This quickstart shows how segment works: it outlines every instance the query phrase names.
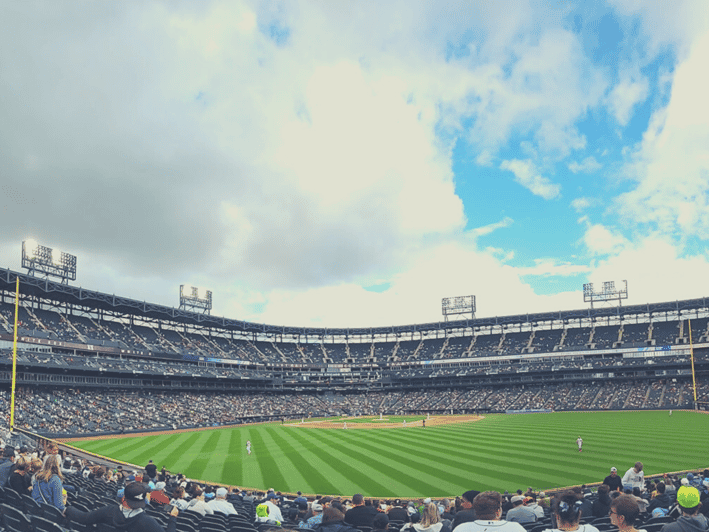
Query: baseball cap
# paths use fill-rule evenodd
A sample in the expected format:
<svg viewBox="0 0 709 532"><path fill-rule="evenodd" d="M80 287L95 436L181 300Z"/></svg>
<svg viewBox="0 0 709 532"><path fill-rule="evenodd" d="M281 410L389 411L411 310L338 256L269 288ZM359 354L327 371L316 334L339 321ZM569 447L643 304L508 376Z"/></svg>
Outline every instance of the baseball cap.
<svg viewBox="0 0 709 532"><path fill-rule="evenodd" d="M516 495L511 498L511 502L514 504L516 503L523 502L524 501L524 497L520 495Z"/></svg>
<svg viewBox="0 0 709 532"><path fill-rule="evenodd" d="M226 488L221 487L219 488L218 488L216 492L216 496L220 498L224 498L227 496L227 492L228 493Z"/></svg>
<svg viewBox="0 0 709 532"><path fill-rule="evenodd" d="M610 471L613 472L617 472L617 468L615 467L611 467Z"/></svg>
<svg viewBox="0 0 709 532"><path fill-rule="evenodd" d="M267 500L273 499L277 499L278 498L276 494L272 492L271 492L266 496Z"/></svg>
<svg viewBox="0 0 709 532"><path fill-rule="evenodd" d="M319 511L319 512L323 511L323 509L322 505L317 503L313 503L311 506L312 511Z"/></svg>
<svg viewBox="0 0 709 532"><path fill-rule="evenodd" d="M678 489L677 495L677 501L681 507L689 509L694 508L700 504L700 496L698 491L696 488L688 486L683 486Z"/></svg>
<svg viewBox="0 0 709 532"><path fill-rule="evenodd" d="M686 478L682 478L680 482L681 482L682 486L689 486L689 480Z"/></svg>
<svg viewBox="0 0 709 532"><path fill-rule="evenodd" d="M7 445L4 449L3 453L3 457L7 458L14 457L15 455L15 451L12 447L8 446Z"/></svg>
<svg viewBox="0 0 709 532"><path fill-rule="evenodd" d="M155 489L159 491L165 490L166 484L165 482L157 482L159 483L155 484Z"/></svg>
<svg viewBox="0 0 709 532"><path fill-rule="evenodd" d="M134 482L127 485L124 490L124 498L128 506L133 509L144 508L146 505L146 489L142 483Z"/></svg>

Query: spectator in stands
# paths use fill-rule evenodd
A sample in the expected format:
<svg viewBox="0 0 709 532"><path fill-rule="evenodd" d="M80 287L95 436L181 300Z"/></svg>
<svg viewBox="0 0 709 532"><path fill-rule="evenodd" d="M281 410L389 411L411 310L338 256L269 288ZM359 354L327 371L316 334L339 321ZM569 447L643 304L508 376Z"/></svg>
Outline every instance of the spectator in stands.
<svg viewBox="0 0 709 532"><path fill-rule="evenodd" d="M478 494L475 498L473 504L473 509L477 518L474 522L464 522L456 527L457 532L483 532L493 527L496 532L524 532L525 529L519 523L509 522L501 519L502 513L502 498L499 492L492 491L486 491Z"/></svg>
<svg viewBox="0 0 709 532"><path fill-rule="evenodd" d="M8 481L13 467L15 462L15 454L14 449L10 445L6 445L3 452L3 456L4 460L0 465L0 486L4 487L4 486L8 485Z"/></svg>
<svg viewBox="0 0 709 532"><path fill-rule="evenodd" d="M176 507L180 510L185 510L190 505L186 499L185 490L183 486L179 486L172 492L172 498L169 503Z"/></svg>
<svg viewBox="0 0 709 532"><path fill-rule="evenodd" d="M593 515L593 504L589 499L585 498L584 494L583 487L574 487L572 490L576 495L580 503L580 508L582 512L582 515L589 517Z"/></svg>
<svg viewBox="0 0 709 532"><path fill-rule="evenodd" d="M635 498L629 495L625 494L619 496L612 500L610 514L610 523L618 527L619 532L636 532L634 525L640 514L640 509Z"/></svg>
<svg viewBox="0 0 709 532"><path fill-rule="evenodd" d="M322 521L316 530L319 532L359 532L357 529L345 523L345 515L338 509L333 506L324 509Z"/></svg>
<svg viewBox="0 0 709 532"><path fill-rule="evenodd" d="M65 511L65 497L63 494L63 476L60 469L60 456L57 454L49 454L45 459L43 467L36 475L32 490L32 497L36 502L48 504L54 506L63 512Z"/></svg>
<svg viewBox="0 0 709 532"><path fill-rule="evenodd" d="M473 505L475 498L480 492L476 490L469 490L462 494L460 501L460 510L456 511L454 519L450 528L454 529L459 525L466 522L473 522L476 518L476 514Z"/></svg>
<svg viewBox="0 0 709 532"><path fill-rule="evenodd" d="M157 474L157 468L151 459L148 463L145 467L145 471L147 478L144 478L144 482L153 481L151 482L156 482Z"/></svg>
<svg viewBox="0 0 709 532"><path fill-rule="evenodd" d="M529 509L534 512L538 519L542 519L544 516L544 510L536 501L536 497L533 493L531 496L525 496L524 505Z"/></svg>
<svg viewBox="0 0 709 532"><path fill-rule="evenodd" d="M365 506L363 495L358 493L352 496L353 507L345 513L345 521L346 523L355 527L364 526L371 527L374 518L377 514L377 510L372 506Z"/></svg>
<svg viewBox="0 0 709 532"><path fill-rule="evenodd" d="M656 486L656 496L652 500L649 505L647 509L648 512L652 513L655 508L661 508L668 511L673 502L673 501L669 494L666 493L666 487L664 482L658 482Z"/></svg>
<svg viewBox="0 0 709 532"><path fill-rule="evenodd" d="M29 466L28 462L22 457L17 461L15 470L11 474L8 481L9 486L18 493L29 496L31 495L31 477L27 473Z"/></svg>
<svg viewBox="0 0 709 532"><path fill-rule="evenodd" d="M213 514L213 510L209 507L205 501L205 496L203 490L199 486L195 486L193 493L193 498L189 502L187 509L199 513L203 516L207 514Z"/></svg>
<svg viewBox="0 0 709 532"><path fill-rule="evenodd" d="M407 529L417 532L450 532L451 528L448 524L444 524L441 520L437 504L433 502L429 502L424 507L420 522L411 524Z"/></svg>
<svg viewBox="0 0 709 532"><path fill-rule="evenodd" d="M407 523L409 521L409 517L408 513L404 507L405 503L400 499L393 500L393 505L388 511L389 520L403 523Z"/></svg>
<svg viewBox="0 0 709 532"><path fill-rule="evenodd" d="M610 475L604 478L603 484L608 485L610 491L622 491L623 485L622 479L618 476L616 467L612 467L610 471Z"/></svg>
<svg viewBox="0 0 709 532"><path fill-rule="evenodd" d="M386 532L389 528L389 516L385 513L381 513L374 517L372 528L372 532Z"/></svg>
<svg viewBox="0 0 709 532"><path fill-rule="evenodd" d="M145 512L146 503L148 498L147 490L144 485L138 482L132 482L125 487L120 505L110 504L90 512L85 512L72 507L66 508L66 516L68 520L87 525L102 523L122 531L139 532L166 532L156 520ZM179 513L178 508L173 508L168 519L167 532L176 532L176 518Z"/></svg>
<svg viewBox="0 0 709 532"><path fill-rule="evenodd" d="M264 523L274 523L280 525L284 520L278 505L279 498L273 491L269 491L265 501L259 504L256 508L257 521Z"/></svg>
<svg viewBox="0 0 709 532"><path fill-rule="evenodd" d="M300 522L299 528L306 528L313 529L319 526L322 521L323 508L321 504L313 502L315 503L312 503L309 511L306 515L303 521Z"/></svg>
<svg viewBox="0 0 709 532"><path fill-rule="evenodd" d="M609 495L610 489L608 485L604 483L600 485L597 491L598 495L597 499L593 503L592 508L593 516L598 518L599 517L604 517L609 515L611 500Z"/></svg>
<svg viewBox="0 0 709 532"><path fill-rule="evenodd" d="M699 513L700 503L700 496L697 489L689 486L681 486L677 492L677 502L682 515L675 521L664 525L661 532L703 532L709 529L709 522L705 516Z"/></svg>
<svg viewBox="0 0 709 532"><path fill-rule="evenodd" d="M307 509L308 502L306 497L303 496L301 491L297 491L297 496L293 501L299 509Z"/></svg>
<svg viewBox="0 0 709 532"><path fill-rule="evenodd" d="M567 532L571 531L586 532L598 532L598 529L590 525L580 525L580 520L582 516L581 502L575 492L569 490L557 495L554 499L553 511L556 522L556 528L547 530L555 532Z"/></svg>
<svg viewBox="0 0 709 532"><path fill-rule="evenodd" d="M446 520L452 522L455 516L455 501L447 499L443 499L440 504L439 511L442 506L441 519Z"/></svg>
<svg viewBox="0 0 709 532"><path fill-rule="evenodd" d="M638 461L637 463L626 472L622 479L623 488L625 489L629 487L632 488L638 487L642 492L644 489L644 477L643 466L642 462Z"/></svg>
<svg viewBox="0 0 709 532"><path fill-rule="evenodd" d="M549 500L546 496L545 492L540 492L537 499L537 503L540 507L545 508L549 508L550 506Z"/></svg>
<svg viewBox="0 0 709 532"><path fill-rule="evenodd" d="M216 495L215 499L208 502L207 504L211 507L214 512L219 512L228 515L237 515L237 512L232 504L226 500L227 494L228 492L226 488L221 487L216 490Z"/></svg>
<svg viewBox="0 0 709 532"><path fill-rule="evenodd" d="M165 488L166 486L165 482L157 482L155 485L155 489L150 492L150 504L156 507L161 507L167 504L170 504L170 499L165 492Z"/></svg>
<svg viewBox="0 0 709 532"><path fill-rule="evenodd" d="M537 521L537 515L530 509L524 505L524 501L525 497L522 495L514 495L511 499L513 506L507 513L505 517L507 521L516 522L524 525L525 524L532 523Z"/></svg>

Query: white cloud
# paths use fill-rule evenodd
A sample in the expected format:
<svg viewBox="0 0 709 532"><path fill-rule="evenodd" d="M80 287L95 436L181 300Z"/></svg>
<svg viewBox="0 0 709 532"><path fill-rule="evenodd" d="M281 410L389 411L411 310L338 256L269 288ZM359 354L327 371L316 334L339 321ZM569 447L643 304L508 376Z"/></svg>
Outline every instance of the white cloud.
<svg viewBox="0 0 709 532"><path fill-rule="evenodd" d="M608 97L608 104L611 111L620 125L623 126L627 125L636 106L646 100L649 93L649 85L647 77L643 76L636 68L637 72L622 70L618 84L612 89Z"/></svg>
<svg viewBox="0 0 709 532"><path fill-rule="evenodd" d="M500 169L511 171L515 176L515 180L534 194L548 200L556 198L560 195L561 187L559 184L552 183L549 179L541 175L531 159L523 160L514 159L501 161Z"/></svg>
<svg viewBox="0 0 709 532"><path fill-rule="evenodd" d="M587 209L594 204L593 200L589 198L585 197L576 198L572 200L571 205L577 212L581 212Z"/></svg>
<svg viewBox="0 0 709 532"><path fill-rule="evenodd" d="M587 265L581 264L575 264L553 258L542 258L534 260L535 265L530 267L521 267L516 269L521 276L541 276L545 277L554 276L573 276L590 272L591 268Z"/></svg>
<svg viewBox="0 0 709 532"><path fill-rule="evenodd" d="M593 156L589 156L580 162L573 161L569 163L568 168L575 174L580 172L589 173L599 170L602 166Z"/></svg>
<svg viewBox="0 0 709 532"><path fill-rule="evenodd" d="M709 109L704 88L706 83L705 65L709 47L709 32L693 44L687 58L676 67L669 105L654 114L642 141L626 166L625 173L637 180L637 186L632 190L618 197L615 206L618 213L625 218L628 224L650 224L653 229L665 234L674 234L679 238L688 235L697 235L704 239L709 232Z"/></svg>
<svg viewBox="0 0 709 532"><path fill-rule="evenodd" d="M613 231L601 224L592 224L587 227L583 237L583 242L586 246L589 252L594 255L602 255L615 254L621 251L629 245L628 240L620 234Z"/></svg>
<svg viewBox="0 0 709 532"><path fill-rule="evenodd" d="M485 236L501 228L505 228L510 226L514 223L513 219L509 217L505 217L503 220L484 226L475 228L468 231L469 235L475 238L481 236Z"/></svg>

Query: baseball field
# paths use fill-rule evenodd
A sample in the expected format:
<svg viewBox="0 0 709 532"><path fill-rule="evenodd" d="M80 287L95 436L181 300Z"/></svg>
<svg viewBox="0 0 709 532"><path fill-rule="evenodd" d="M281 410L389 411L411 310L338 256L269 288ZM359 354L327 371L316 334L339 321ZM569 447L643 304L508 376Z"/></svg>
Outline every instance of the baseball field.
<svg viewBox="0 0 709 532"><path fill-rule="evenodd" d="M646 475L701 469L709 465L708 449L709 415L683 411L654 411L650 412L566 412L539 414L489 415L482 417L431 416L422 427L423 416L314 420L284 424L265 424L185 432L70 442L81 449L142 467L150 460L174 473L183 472L188 478L259 489L273 488L280 491L348 495L358 492L377 498L456 496L469 489L485 490L548 489L585 483L600 482L614 465L621 475L638 460L643 461ZM575 439L583 437L583 452L579 453ZM252 453L247 455L246 442L250 440Z"/></svg>

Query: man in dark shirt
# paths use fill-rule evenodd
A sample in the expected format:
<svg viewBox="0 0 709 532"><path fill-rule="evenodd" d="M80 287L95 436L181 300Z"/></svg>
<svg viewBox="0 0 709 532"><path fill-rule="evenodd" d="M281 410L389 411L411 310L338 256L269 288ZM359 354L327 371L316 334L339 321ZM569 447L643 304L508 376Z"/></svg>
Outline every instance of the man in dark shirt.
<svg viewBox="0 0 709 532"><path fill-rule="evenodd" d="M156 481L157 473L157 468L155 464L150 459L148 463L145 467L145 471L148 478L143 480L146 482L151 481L155 482Z"/></svg>
<svg viewBox="0 0 709 532"><path fill-rule="evenodd" d="M389 509L388 514L390 521L402 522L407 523L409 519L408 513L404 507L403 503L400 499L396 499L393 504L392 508Z"/></svg>
<svg viewBox="0 0 709 532"><path fill-rule="evenodd" d="M345 522L353 527L364 526L371 527L374 519L378 512L373 506L365 506L362 494L355 494L352 498L353 507L345 513Z"/></svg>
<svg viewBox="0 0 709 532"><path fill-rule="evenodd" d="M618 476L616 467L612 467L610 475L609 475L604 479L603 483L609 486L610 491L618 491L622 492L623 490L621 477Z"/></svg>
<svg viewBox="0 0 709 532"><path fill-rule="evenodd" d="M14 449L9 444L4 447L3 456L4 460L0 465L0 486L4 487L8 485L8 480L13 469L14 464L15 460L15 454Z"/></svg>
<svg viewBox="0 0 709 532"><path fill-rule="evenodd" d="M90 512L84 512L70 506L66 508L66 516L68 520L87 525L102 523L109 525L121 531L140 532L176 532L176 517L179 513L176 507L171 510L166 531L156 519L149 515L145 511L148 495L145 486L139 482L132 482L125 487L123 499L120 504L111 504Z"/></svg>
<svg viewBox="0 0 709 532"><path fill-rule="evenodd" d="M647 512L651 514L655 508L660 508L668 510L673 503L674 502L670 496L666 492L666 487L664 482L659 482L656 487L657 491L657 494L648 507Z"/></svg>
<svg viewBox="0 0 709 532"><path fill-rule="evenodd" d="M466 522L471 522L476 520L476 516L473 507L473 502L475 498L480 492L476 490L470 490L462 494L462 501L461 505L463 510L456 512L455 517L451 526L452 530L459 525Z"/></svg>

